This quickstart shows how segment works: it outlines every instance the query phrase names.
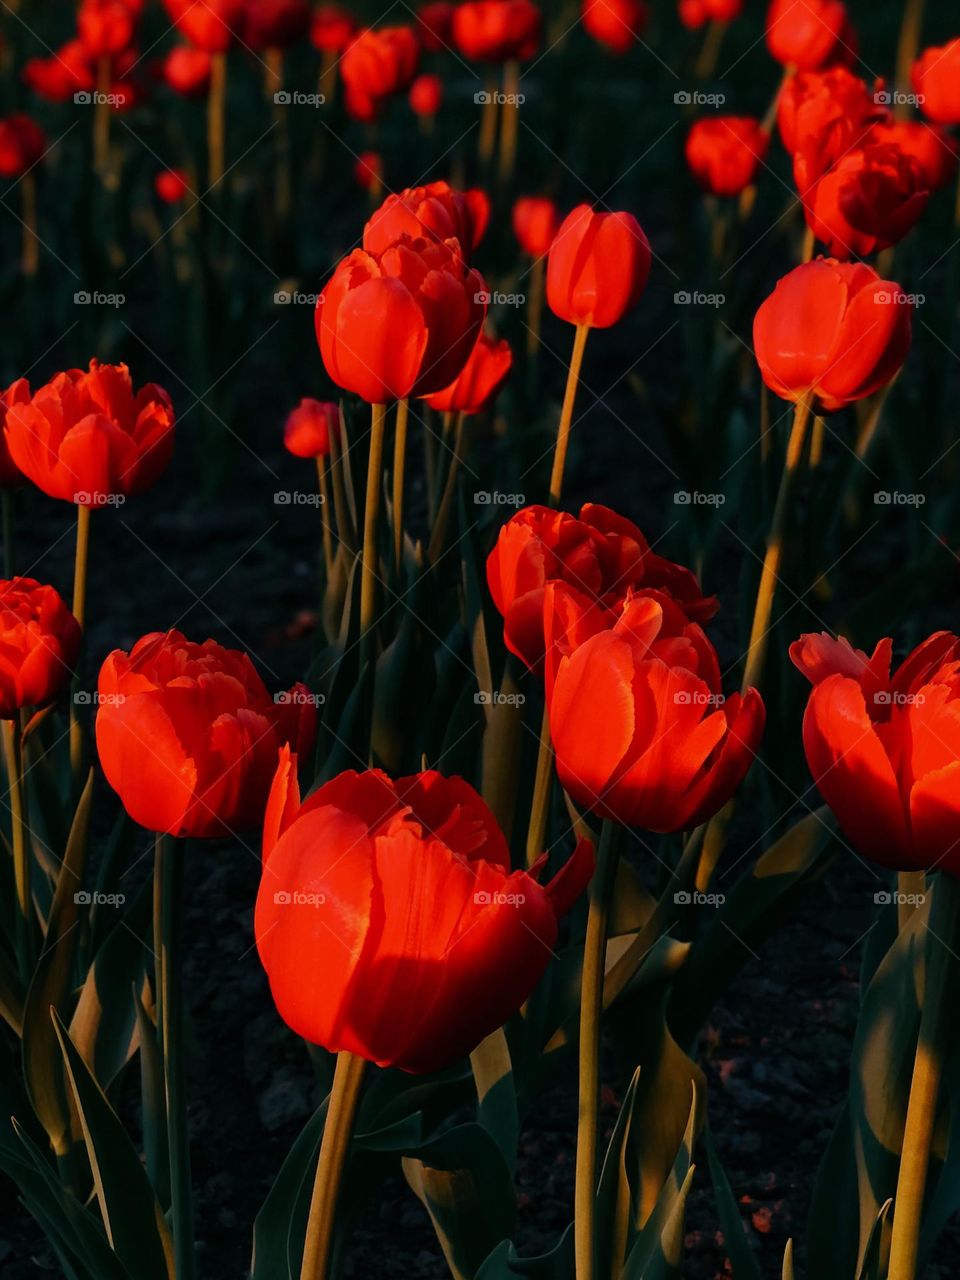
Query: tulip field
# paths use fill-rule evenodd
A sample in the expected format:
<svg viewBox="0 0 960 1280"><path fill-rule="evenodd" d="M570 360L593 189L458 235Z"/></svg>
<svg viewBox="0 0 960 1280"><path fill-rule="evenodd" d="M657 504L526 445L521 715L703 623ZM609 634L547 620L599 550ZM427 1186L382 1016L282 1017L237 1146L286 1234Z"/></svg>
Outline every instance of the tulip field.
<svg viewBox="0 0 960 1280"><path fill-rule="evenodd" d="M113 1280L956 1280L960 1244L960 20L952 0L127 0L0 0L0 546L0 1277Z"/></svg>

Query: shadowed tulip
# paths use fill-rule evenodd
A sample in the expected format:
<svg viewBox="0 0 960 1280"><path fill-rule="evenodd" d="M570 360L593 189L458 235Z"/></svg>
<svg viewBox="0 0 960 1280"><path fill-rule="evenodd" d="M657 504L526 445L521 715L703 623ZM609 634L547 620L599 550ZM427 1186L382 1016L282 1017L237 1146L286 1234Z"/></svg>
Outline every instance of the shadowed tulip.
<svg viewBox="0 0 960 1280"><path fill-rule="evenodd" d="M46 706L55 699L70 677L79 654L81 631L77 621L55 589L26 577L0 581L0 719L13 719L21 709Z"/></svg>

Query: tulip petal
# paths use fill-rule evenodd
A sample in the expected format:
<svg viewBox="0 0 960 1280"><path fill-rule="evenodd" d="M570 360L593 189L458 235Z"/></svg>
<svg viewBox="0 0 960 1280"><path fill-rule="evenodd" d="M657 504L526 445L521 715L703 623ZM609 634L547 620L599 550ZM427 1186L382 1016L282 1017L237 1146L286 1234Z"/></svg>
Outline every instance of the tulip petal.
<svg viewBox="0 0 960 1280"><path fill-rule="evenodd" d="M179 835L194 797L197 780L197 767L180 737L161 694L148 693L131 696L100 706L96 719L95 735L99 757L108 782L123 798L124 806L131 817L149 830Z"/></svg>
<svg viewBox="0 0 960 1280"><path fill-rule="evenodd" d="M280 837L292 822L300 807L300 793L297 772L297 757L285 743L280 749L278 766L271 786L264 817L262 847L262 856L265 864Z"/></svg>

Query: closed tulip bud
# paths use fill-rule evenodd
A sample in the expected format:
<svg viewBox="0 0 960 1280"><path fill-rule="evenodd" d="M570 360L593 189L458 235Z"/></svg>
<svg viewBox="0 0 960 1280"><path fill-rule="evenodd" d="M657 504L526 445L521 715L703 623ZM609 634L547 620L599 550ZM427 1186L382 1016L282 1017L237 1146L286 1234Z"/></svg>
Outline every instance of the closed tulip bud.
<svg viewBox="0 0 960 1280"><path fill-rule="evenodd" d="M544 257L548 252L560 224L560 215L556 203L547 197L521 197L515 203L512 213L512 225L515 236L523 251L533 258Z"/></svg>
<svg viewBox="0 0 960 1280"><path fill-rule="evenodd" d="M64 45L50 57L29 59L24 66L22 77L25 84L40 97L47 101L58 103L71 101L75 93L92 91L96 82L95 73L88 51L80 40L73 40Z"/></svg>
<svg viewBox="0 0 960 1280"><path fill-rule="evenodd" d="M417 30L424 50L429 53L449 49L452 41L452 24L455 5L444 0L433 0L417 8Z"/></svg>
<svg viewBox="0 0 960 1280"><path fill-rule="evenodd" d="M912 86L919 97L920 109L929 121L943 125L960 125L960 36L943 46L928 48L914 62L911 73Z"/></svg>
<svg viewBox="0 0 960 1280"><path fill-rule="evenodd" d="M699 120L692 127L688 135L685 148L687 163L701 187L706 191L718 196L735 196L754 182L769 145L769 136L758 120L751 117L719 116Z"/></svg>
<svg viewBox="0 0 960 1280"><path fill-rule="evenodd" d="M209 89L212 68L211 55L203 49L198 49L188 45L179 45L172 49L163 60L161 71L162 79L175 92L185 97L191 98L205 96Z"/></svg>
<svg viewBox="0 0 960 1280"><path fill-rule="evenodd" d="M873 122L883 117L885 112L864 80L841 65L823 71L803 72L788 77L778 98L777 124L781 139L790 155L803 151L815 158L817 176L865 137Z"/></svg>
<svg viewBox="0 0 960 1280"><path fill-rule="evenodd" d="M155 190L158 196L165 204L177 204L188 194L190 187L188 178L183 170L172 170L168 169L157 174L154 181Z"/></svg>
<svg viewBox="0 0 960 1280"><path fill-rule="evenodd" d="M357 28L354 18L348 11L336 4L323 4L314 11L309 32L310 41L317 50L322 52L341 53L355 36Z"/></svg>
<svg viewBox="0 0 960 1280"><path fill-rule="evenodd" d="M46 137L42 129L26 114L16 113L0 120L0 178L9 179L18 178L38 163L44 155L47 147Z"/></svg>
<svg viewBox="0 0 960 1280"><path fill-rule="evenodd" d="M26 478L11 458L7 444L4 428L7 413L9 408L16 404L24 404L30 401L31 395L28 381L24 378L19 378L0 394L0 488L13 488L23 483Z"/></svg>
<svg viewBox="0 0 960 1280"><path fill-rule="evenodd" d="M743 9L743 0L680 0L678 11L682 24L687 28L693 30L698 29L710 21L727 23L739 17Z"/></svg>
<svg viewBox="0 0 960 1280"><path fill-rule="evenodd" d="M871 142L882 145L892 145L903 154L913 159L919 167L924 186L932 193L953 183L957 173L960 144L945 128L927 124L918 120L890 120L871 125L869 136Z"/></svg>
<svg viewBox="0 0 960 1280"><path fill-rule="evenodd" d="M70 678L78 656L81 640L81 630L75 618L54 588L24 576L0 582L0 719L14 719L22 709L46 706L55 699Z"/></svg>
<svg viewBox="0 0 960 1280"><path fill-rule="evenodd" d="M331 440L339 439L340 425L340 412L337 404L304 397L287 418L284 429L284 445L291 454L301 458L327 457L331 450Z"/></svg>
<svg viewBox="0 0 960 1280"><path fill-rule="evenodd" d="M596 212L586 203L573 210L562 223L550 247L547 270L547 298L549 306L558 317L572 324L604 328L617 323L639 300L647 284L651 263L651 253L648 240L637 220L627 212L606 213Z"/></svg>
<svg viewBox="0 0 960 1280"><path fill-rule="evenodd" d="M133 43L136 15L125 0L83 0L77 14L77 32L80 40L91 57L96 58L114 56L129 47Z"/></svg>
<svg viewBox="0 0 960 1280"><path fill-rule="evenodd" d="M643 0L582 0L581 19L583 27L592 38L618 56L627 53L645 29L649 20L649 9Z"/></svg>
<svg viewBox="0 0 960 1280"><path fill-rule="evenodd" d="M311 24L311 11L307 0L248 0L242 32L243 42L253 49L290 48L306 36Z"/></svg>
<svg viewBox="0 0 960 1280"><path fill-rule="evenodd" d="M881 279L870 266L820 259L800 266L781 279L755 315L753 334L755 355L765 384L781 398L795 402L812 393L821 412L829 412L869 396L887 384L897 373L910 347L911 321L909 302L898 284Z"/></svg>
<svg viewBox="0 0 960 1280"><path fill-rule="evenodd" d="M414 81L409 91L408 100L413 112L419 116L432 117L438 112L443 100L443 83L439 76L429 73L418 76Z"/></svg>
<svg viewBox="0 0 960 1280"><path fill-rule="evenodd" d="M343 260L324 289L315 314L316 333L325 368L334 383L371 403L386 403L410 396L422 396L449 386L462 369L476 341L486 310L486 288L482 277L463 262L458 242L403 239L380 254L357 249Z"/></svg>
<svg viewBox="0 0 960 1280"><path fill-rule="evenodd" d="M135 395L127 365L102 365L93 359L87 372L75 369L60 373L25 402L8 407L5 424L6 442L13 461L36 486L52 497L93 507L142 491L154 483L170 461L174 438L174 414L169 395L156 384L146 384Z"/></svg>
<svg viewBox="0 0 960 1280"><path fill-rule="evenodd" d="M587 503L577 516L542 506L523 507L502 528L486 565L488 586L494 603L504 619L504 644L538 674L544 671L545 648L544 621L545 589L552 582L570 587L566 603L585 612L598 605L600 614L611 626L629 592L662 594L675 600L686 616L696 621L707 621L719 608L715 597L704 597L693 572L653 552L638 526L605 506Z"/></svg>
<svg viewBox="0 0 960 1280"><path fill-rule="evenodd" d="M457 239L463 254L470 255L479 243L486 229L489 213L489 198L479 188L460 192L443 180L389 195L380 207L372 215L364 228L363 248L372 253L381 253L405 237L412 239L427 238L443 241Z"/></svg>
<svg viewBox="0 0 960 1280"><path fill-rule="evenodd" d="M512 352L505 339L494 340L481 333L467 361L458 377L449 387L425 397L426 403L439 412L450 412L474 415L481 413L492 405L508 376L512 365Z"/></svg>
<svg viewBox="0 0 960 1280"><path fill-rule="evenodd" d="M553 879L541 885L542 859L528 872L511 870L507 844L485 802L463 779L427 772L393 781L379 771L343 773L300 802L295 759L284 753L272 788L264 828L263 872L253 921L258 949L279 1014L296 1033L332 1052L349 1051L381 1066L423 1074L453 1065L516 1012L532 993L549 963L562 918L586 887L595 866L592 845L584 840Z"/></svg>
<svg viewBox="0 0 960 1280"><path fill-rule="evenodd" d="M822 176L811 182L807 153L801 151L795 158L795 174L808 226L834 257L843 258L868 256L896 244L912 229L926 208L930 193L918 161L895 145L868 143L847 153Z"/></svg>
<svg viewBox="0 0 960 1280"><path fill-rule="evenodd" d="M380 153L373 151L364 151L357 159L354 166L354 176L359 186L368 191L381 190L383 183L383 161Z"/></svg>
<svg viewBox="0 0 960 1280"><path fill-rule="evenodd" d="M561 584L548 584L544 610L546 642L556 654L547 688L550 726L558 777L567 792L579 806L620 824L660 832L692 829L716 813L731 797L748 771L763 732L764 708L759 693L752 688L744 695L722 695L717 658L701 628L670 598L628 597L613 626L595 618L592 635L585 638L582 620L573 645L562 599L570 589Z"/></svg>
<svg viewBox="0 0 960 1280"><path fill-rule="evenodd" d="M316 729L316 703L303 684L272 699L247 655L208 640L201 644L190 642L178 631L143 636L128 653L116 649L105 660L98 680L97 748L106 779L119 796L129 816L148 829L177 836L217 837L254 827L260 823L281 747L287 743L303 752L311 749Z"/></svg>
<svg viewBox="0 0 960 1280"><path fill-rule="evenodd" d="M460 53L468 59L496 63L512 60L524 60L533 56L539 47L542 22L541 10L529 0L466 0L455 7L452 24L453 40Z"/></svg>
<svg viewBox="0 0 960 1280"><path fill-rule="evenodd" d="M349 114L360 120L374 120L386 98L407 90L415 75L419 58L419 43L413 30L403 25L362 32L351 41L343 55L340 65L345 91L345 103Z"/></svg>
<svg viewBox="0 0 960 1280"><path fill-rule="evenodd" d="M197 47L212 54L227 52L242 32L246 16L246 0L203 0L202 4L193 0L164 0L165 7L180 34Z"/></svg>
<svg viewBox="0 0 960 1280"><path fill-rule="evenodd" d="M850 65L857 59L857 40L844 4L839 0L771 0L766 18L766 41L769 52L781 64L802 71L818 70L838 63Z"/></svg>
<svg viewBox="0 0 960 1280"><path fill-rule="evenodd" d="M870 656L827 634L805 634L789 648L791 660L813 685L803 719L803 742L808 766L820 793L835 814L846 837L860 854L876 863L899 870L943 869L953 875L960 874L960 793L956 784L960 766L960 637L939 631L920 644L891 675L892 640L881 639Z"/></svg>

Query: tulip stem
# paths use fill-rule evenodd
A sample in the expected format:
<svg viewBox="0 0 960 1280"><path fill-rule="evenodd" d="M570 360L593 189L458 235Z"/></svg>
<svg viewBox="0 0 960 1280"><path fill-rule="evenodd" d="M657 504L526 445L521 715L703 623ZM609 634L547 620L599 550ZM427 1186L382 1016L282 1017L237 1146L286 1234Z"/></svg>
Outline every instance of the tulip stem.
<svg viewBox="0 0 960 1280"><path fill-rule="evenodd" d="M937 1110L937 1104L952 1012L947 997L948 981L960 918L960 884L946 872L938 874L931 905L931 918L926 937L926 968L919 1033L905 1125L893 1215L888 1280L915 1280L924 1196Z"/></svg>
<svg viewBox="0 0 960 1280"><path fill-rule="evenodd" d="M344 473L344 463L341 451L343 438L341 422L341 432L330 432L330 468L333 493L334 512L336 517L338 541L344 545L351 554L356 552L356 532L347 497Z"/></svg>
<svg viewBox="0 0 960 1280"><path fill-rule="evenodd" d="M26 988L33 973L32 932L31 926L32 898L30 882L30 865L23 799L22 759L16 718L3 719L3 737L8 786L8 803L11 814L11 829L17 905L17 954L20 974Z"/></svg>
<svg viewBox="0 0 960 1280"><path fill-rule="evenodd" d="M110 118L111 108L109 104L111 85L111 60L109 56L100 56L97 65L96 96L94 110L94 170L103 180L109 168L110 146Z"/></svg>
<svg viewBox="0 0 960 1280"><path fill-rule="evenodd" d="M39 263L39 241L37 221L36 181L33 172L26 172L21 181L22 219L23 223L22 270L25 277L32 278L37 274Z"/></svg>
<svg viewBox="0 0 960 1280"><path fill-rule="evenodd" d="M809 455L809 466L812 471L816 469L821 465L825 433L825 418L821 415L815 415L812 428Z"/></svg>
<svg viewBox="0 0 960 1280"><path fill-rule="evenodd" d="M530 293L527 304L527 353L530 358L535 358L539 351L544 291L546 258L544 254L533 261L530 274Z"/></svg>
<svg viewBox="0 0 960 1280"><path fill-rule="evenodd" d="M370 648L375 617L378 552L378 523L386 412L385 404L373 404L365 502L362 559L360 623L361 640L365 650L364 657L370 656Z"/></svg>
<svg viewBox="0 0 960 1280"><path fill-rule="evenodd" d="M504 98L500 140L499 163L498 171L500 180L505 183L510 181L514 173L518 138L519 114L520 66L514 58L505 63L503 74Z"/></svg>
<svg viewBox="0 0 960 1280"><path fill-rule="evenodd" d="M598 849L596 869L591 883L587 929L582 969L579 1036L579 1095L575 1187L574 1243L576 1280L594 1280L596 1263L596 1202L598 1150L600 1073L600 1035L609 909L616 877L622 828L605 820Z"/></svg>
<svg viewBox="0 0 960 1280"><path fill-rule="evenodd" d="M589 331L589 325L578 323L575 333L573 349L567 379L556 444L550 483L549 503L556 508L559 504L563 481L565 464L574 407L586 341Z"/></svg>
<svg viewBox="0 0 960 1280"><path fill-rule="evenodd" d="M333 1234L334 1220L341 1178L347 1155L364 1074L365 1061L354 1054L344 1051L338 1054L321 1143L307 1226L300 1280L326 1280Z"/></svg>
<svg viewBox="0 0 960 1280"><path fill-rule="evenodd" d="M333 536L330 517L329 504L329 491L325 458L320 454L316 459L321 520L324 564L326 576L329 581L333 565Z"/></svg>
<svg viewBox="0 0 960 1280"><path fill-rule="evenodd" d="M925 11L925 0L907 0L904 8L897 51L895 84L901 95L894 107L894 117L899 120L910 119L910 104L907 98L910 88L911 68L919 50Z"/></svg>
<svg viewBox="0 0 960 1280"><path fill-rule="evenodd" d="M157 834L155 849L155 887L159 884L159 907L155 919L155 928L159 935L153 939L158 961L158 1027L162 1057L170 1169L171 1211L176 1280L192 1280L195 1275L194 1237L187 1106L184 1083L181 925L184 848L182 842L164 834Z"/></svg>
<svg viewBox="0 0 960 1280"><path fill-rule="evenodd" d="M227 67L226 54L222 52L212 54L211 65L211 76L208 103L208 185L210 189L218 185L224 175L225 155L225 116L227 77Z"/></svg>
<svg viewBox="0 0 960 1280"><path fill-rule="evenodd" d="M404 535L403 524L405 464L408 432L409 400L405 397L398 402L396 415L393 470L393 488L392 492L393 510L395 567L399 576L402 565Z"/></svg>
<svg viewBox="0 0 960 1280"><path fill-rule="evenodd" d="M535 779L526 843L526 858L528 866L532 866L544 850L548 818L554 756L550 733L548 708L545 702L541 724Z"/></svg>
<svg viewBox="0 0 960 1280"><path fill-rule="evenodd" d="M695 78L701 81L711 78L715 74L717 62L727 28L728 23L721 21L710 21L708 28L694 71Z"/></svg>
<svg viewBox="0 0 960 1280"><path fill-rule="evenodd" d="M435 563L442 552L449 523L453 502L456 492L456 484L463 452L465 432L464 415L458 412L455 416L456 422L451 462L445 479L444 488L428 547L428 558L431 564Z"/></svg>
<svg viewBox="0 0 960 1280"><path fill-rule="evenodd" d="M282 100L277 101L277 96L283 88L284 74L284 54L282 48L272 47L265 50L265 87L268 101L272 102L276 129L276 158L274 192L274 206L278 227L281 231L290 215L292 203L292 185L290 159L290 138L286 108Z"/></svg>
<svg viewBox="0 0 960 1280"><path fill-rule="evenodd" d="M758 589L743 680L743 690L759 684L762 673L769 634L773 603L778 575L782 562L789 514L795 482L803 452L813 399L809 392L798 401L788 442L785 463L777 496Z"/></svg>
<svg viewBox="0 0 960 1280"><path fill-rule="evenodd" d="M85 631L85 612L87 588L91 507L77 504L77 531L72 611L82 631ZM78 674L73 683L73 696L71 700L69 731L69 743L71 770L75 785L80 783L83 761L83 741L82 730L77 711L76 695L81 678Z"/></svg>
<svg viewBox="0 0 960 1280"><path fill-rule="evenodd" d="M484 95L478 144L479 160L482 166L488 164L493 156L496 141L498 106L498 83L494 76L488 83L488 88Z"/></svg>

